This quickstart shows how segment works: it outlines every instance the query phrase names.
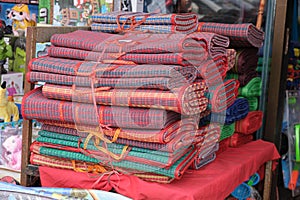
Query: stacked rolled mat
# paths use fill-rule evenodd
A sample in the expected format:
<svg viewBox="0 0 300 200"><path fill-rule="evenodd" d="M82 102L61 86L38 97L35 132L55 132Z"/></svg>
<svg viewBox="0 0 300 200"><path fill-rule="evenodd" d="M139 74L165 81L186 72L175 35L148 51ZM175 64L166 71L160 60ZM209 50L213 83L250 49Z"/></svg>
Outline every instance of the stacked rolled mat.
<svg viewBox="0 0 300 200"><path fill-rule="evenodd" d="M165 183L181 178L185 170L199 158L199 153L206 155L204 147L211 148L211 144L217 142L220 132L218 127L214 128L198 129L198 124L195 116L207 110L208 106L217 112L225 110L224 104L229 105L233 103L238 94L238 81L233 79L223 82L231 60L226 57L228 51L229 41L228 37L212 33L169 34L129 32L122 35L82 30L64 34L56 34L51 37L52 46L47 50L49 55L31 60L28 67L29 71L26 75L27 80L31 82L45 82L44 86L31 91L24 96L22 104L22 111L24 119L38 119L43 125L38 137L31 147L31 163L33 164L70 169L77 171L104 173L120 172L133 174L145 180Z"/></svg>
<svg viewBox="0 0 300 200"><path fill-rule="evenodd" d="M264 33L252 24L225 24L206 22L199 22L198 27L198 31L201 32L209 31L229 37L230 41L229 47L236 51L233 67L227 72L225 80L228 79L235 79L239 81L239 97L235 100L234 104L227 108L225 112L218 113L212 112L201 119L199 124L207 124L212 122L221 124L221 133L219 141L222 142L224 139L224 145L228 145L232 147L236 147L252 140L253 140L253 134L262 126L262 111L257 111L258 107L258 98L261 93L262 82L257 69L259 55L258 54L258 49L263 45Z"/></svg>
<svg viewBox="0 0 300 200"><path fill-rule="evenodd" d="M204 32L193 32L198 26L193 14L174 14L168 15L114 12L114 13L92 15L92 31L77 31L65 34L56 34L51 37L51 46L48 50L48 55L30 61L26 78L28 82L46 82L43 86L33 90L24 96L22 104L22 114L25 119L36 119L43 124L38 137L31 147L31 163L33 164L73 170L81 172L106 174L115 173L129 173L148 181L168 183L175 179L180 179L187 168L198 169L213 161L216 157L220 141L230 137L237 126L236 122L248 116L249 104L246 98L237 98L241 93L239 80L225 78L228 71L235 67L237 51L230 43L230 36L212 31ZM253 38L252 26L248 26L251 33L249 39ZM212 121L203 120L209 117ZM107 30L114 26L113 31Z"/></svg>
<svg viewBox="0 0 300 200"><path fill-rule="evenodd" d="M106 13L102 13L96 14L91 16L92 23L90 28L94 31L99 31L113 33L117 33L132 30L155 33L181 33L186 34L194 32L197 28L198 18L196 14L170 14L150 13L146 13L124 12L118 11L116 12Z"/></svg>

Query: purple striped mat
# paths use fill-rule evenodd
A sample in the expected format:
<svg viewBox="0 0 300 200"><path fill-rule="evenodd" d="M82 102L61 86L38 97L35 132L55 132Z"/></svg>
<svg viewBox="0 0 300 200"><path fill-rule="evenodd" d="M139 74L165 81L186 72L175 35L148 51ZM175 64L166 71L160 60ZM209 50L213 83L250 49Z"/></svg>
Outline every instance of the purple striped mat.
<svg viewBox="0 0 300 200"><path fill-rule="evenodd" d="M236 48L247 47L256 47L258 48L262 46L264 39L264 32L256 28L253 24L249 23L243 24L227 24L217 23L205 22L201 22L198 26L198 31L201 32L210 32L222 35L229 37L230 41L230 47Z"/></svg>
<svg viewBox="0 0 300 200"><path fill-rule="evenodd" d="M187 81L184 77L176 76L171 78L165 77L149 78L151 77L145 78L97 78L77 76L72 76L57 74L40 72L36 71L31 71L26 74L26 78L28 82L34 83L39 81L53 84L62 85L72 86L72 85L80 87L91 87L91 85L97 88L101 87L115 88L137 89L139 88L148 89L171 90L177 88L184 87L190 85L189 81Z"/></svg>
<svg viewBox="0 0 300 200"><path fill-rule="evenodd" d="M118 127L142 129L162 129L166 127L170 124L180 119L180 114L173 112L157 109L151 109L133 108L113 106L98 106L96 107L92 104L88 104L78 103L48 99L42 95L42 88L40 87L29 92L23 97L22 104L22 116L26 119L55 120L57 121L68 122L85 125L101 125L114 127Z"/></svg>
<svg viewBox="0 0 300 200"><path fill-rule="evenodd" d="M189 66L193 66L201 64L201 62L207 58L207 53L203 48L201 52L196 54L194 53L169 53L157 54L153 53L151 54L143 53L145 54L138 53L140 54L130 53L105 53L89 51L69 48L52 46L48 48L48 55L52 57L61 58L73 59L89 61L94 61L106 63L113 63L117 60L125 61L138 64L157 64L176 65Z"/></svg>

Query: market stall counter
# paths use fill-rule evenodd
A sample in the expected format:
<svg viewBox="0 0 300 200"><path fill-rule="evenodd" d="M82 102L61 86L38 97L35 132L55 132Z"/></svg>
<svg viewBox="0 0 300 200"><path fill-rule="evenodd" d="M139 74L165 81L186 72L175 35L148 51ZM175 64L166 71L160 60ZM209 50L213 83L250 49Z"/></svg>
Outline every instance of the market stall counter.
<svg viewBox="0 0 300 200"><path fill-rule="evenodd" d="M113 189L118 193L134 199L166 199L170 198L174 199L195 199L199 200L216 199L224 199L240 184L245 181L253 174L261 169L266 164L265 172L264 199L268 199L270 191L269 179L271 175L271 171L276 167L276 161L280 156L274 144L261 140L257 140L236 148L230 148L218 155L215 161L199 170L188 170L180 180L175 180L169 184L162 184L144 181L135 176L112 173L108 175L100 176L92 176L85 173L80 173L70 170L64 170L47 167L39 167L41 182L43 187L50 187L91 188L109 191Z"/></svg>

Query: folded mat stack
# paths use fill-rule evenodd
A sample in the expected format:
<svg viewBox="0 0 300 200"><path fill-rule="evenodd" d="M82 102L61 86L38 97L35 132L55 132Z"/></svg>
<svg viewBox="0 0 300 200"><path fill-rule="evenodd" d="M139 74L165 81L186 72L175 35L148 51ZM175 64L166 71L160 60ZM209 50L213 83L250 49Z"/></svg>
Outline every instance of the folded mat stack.
<svg viewBox="0 0 300 200"><path fill-rule="evenodd" d="M78 31L70 33L53 35L51 39L52 45L49 49L49 55L31 60L29 66L29 71L26 75L28 81L33 82L40 81L47 82L44 86L31 91L24 96L22 112L24 119L36 119L44 123L37 139L31 146L31 163L35 164L89 172L108 173L118 171L124 173L130 173L146 180L166 183L181 178L184 172L195 160L200 158L199 153L203 154L218 140L220 133L219 128L212 128L199 132L198 124L194 117L207 110L208 103L212 110L221 112L227 108L223 106L233 104L238 94L238 81L232 79L222 83L228 69L227 48L229 44L229 38L212 33L172 34L167 35L130 32L122 35L85 31Z"/></svg>
<svg viewBox="0 0 300 200"><path fill-rule="evenodd" d="M113 33L118 33L132 30L145 32L158 33L181 33L186 34L194 32L197 28L198 18L196 14L171 14L149 13L144 13L124 12L118 11L116 12L95 14L91 16L92 22L91 27L93 31L99 31Z"/></svg>
<svg viewBox="0 0 300 200"><path fill-rule="evenodd" d="M240 134L252 134L260 128L262 121L262 111L256 111L258 108L258 99L261 93L262 82L257 71L258 57L259 59L258 50L262 45L264 38L264 33L256 28L253 24L225 24L206 22L199 22L198 29L199 32L203 32L207 31L229 37L230 41L230 47L237 51L233 66L227 74L226 79L235 79L239 81L239 97L232 106L228 108L225 112L216 113L214 110L200 120L200 124L207 124L211 122L216 122L222 125L221 128L221 133L219 141L227 140L226 144L230 144L232 146L237 146L245 143L253 139L253 135L247 137L236 137ZM252 110L256 112L260 114L252 114ZM254 119L256 120L247 120L248 118Z"/></svg>

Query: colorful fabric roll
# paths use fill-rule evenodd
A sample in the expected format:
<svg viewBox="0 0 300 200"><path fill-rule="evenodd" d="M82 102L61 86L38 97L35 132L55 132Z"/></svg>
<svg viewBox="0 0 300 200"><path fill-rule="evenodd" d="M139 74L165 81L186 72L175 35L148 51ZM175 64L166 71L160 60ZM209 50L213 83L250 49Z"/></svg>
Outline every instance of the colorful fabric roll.
<svg viewBox="0 0 300 200"><path fill-rule="evenodd" d="M208 87L209 97L209 106L211 107L211 111L214 112L221 112L225 110L234 103L238 95L239 82L237 80L233 79L228 79L230 80L227 80L223 83L219 85L215 86Z"/></svg>
<svg viewBox="0 0 300 200"><path fill-rule="evenodd" d="M237 55L235 60L235 64L233 68L230 70L234 73L243 74L247 73L251 71L255 71L257 67L258 59L258 49L256 48L246 48L238 50Z"/></svg>
<svg viewBox="0 0 300 200"><path fill-rule="evenodd" d="M93 72L95 73L95 78L163 78L161 77L170 78L175 78L176 76L180 76L184 78L190 82L193 82L196 76L196 67L184 67L177 65L116 65L106 64L86 61L82 62L77 60L57 58L46 56L45 57L35 58L30 61L28 67L29 71L34 71L50 73L65 75L75 76L90 77Z"/></svg>
<svg viewBox="0 0 300 200"><path fill-rule="evenodd" d="M167 176L172 178L179 179L181 178L184 172L194 159L196 151L194 150L190 150L184 155L175 163L169 168L163 168L149 165L149 164L138 163L134 162L126 161L110 162L115 167L125 169L135 170L153 173ZM40 143L34 142L31 146L32 152L43 155L48 156L52 156L79 161L95 163L99 163L100 160L96 158L77 152L73 152L61 149L52 148L50 147L46 147L47 145Z"/></svg>
<svg viewBox="0 0 300 200"><path fill-rule="evenodd" d="M203 49L199 54L182 52L178 53L165 53L161 54L155 53L138 53L140 54L132 53L105 53L90 51L69 48L52 46L48 48L48 55L52 57L61 58L73 59L89 61L94 61L112 64L119 61L124 61L125 63L146 64L159 64L174 65L189 66L193 66L201 64L201 62L207 58L207 52Z"/></svg>
<svg viewBox="0 0 300 200"><path fill-rule="evenodd" d="M39 131L39 135L35 141L46 144L41 146L44 146L54 148L58 148L73 152L80 152L84 154L94 156L102 160L103 163L105 160L120 161L129 161L142 163L146 163L150 165L164 167L169 167L175 163L179 158L189 151L191 145L183 147L179 149L174 152L170 152L157 150L153 150L144 148L136 147L129 147L125 145L120 144L112 143L97 142L95 137L95 140L88 140L89 137L83 138L75 136L68 135L45 131Z"/></svg>
<svg viewBox="0 0 300 200"><path fill-rule="evenodd" d="M246 47L256 47L258 48L262 46L264 38L264 32L256 28L253 24L249 23L241 24L228 24L216 23L204 22L200 22L198 26L198 31L201 32L210 32L215 33L229 37L230 41L230 47L239 47L237 48Z"/></svg>
<svg viewBox="0 0 300 200"><path fill-rule="evenodd" d="M250 142L253 141L253 135L247 135L240 133L234 133L230 138L229 146L232 147L240 147L242 145Z"/></svg>
<svg viewBox="0 0 300 200"><path fill-rule="evenodd" d="M188 86L174 89L170 91L138 89L112 89L105 91L92 90L91 88L84 88L76 87L75 89L70 86L63 86L59 85L45 84L42 89L44 97L55 99L77 102L89 103L93 103L93 94L97 104L119 106L125 106L145 108L155 108L175 111L176 112L187 115L199 114L207 108L208 100L204 95L207 90L207 87L203 81L201 82L194 83Z"/></svg>
<svg viewBox="0 0 300 200"><path fill-rule="evenodd" d="M88 87L92 87L99 88L103 87L107 89L111 88L136 89L140 88L145 89L170 90L178 88L190 85L194 81L192 81L195 77L189 80L188 80L181 76L175 76L170 78L166 77L146 78L96 78L80 76L73 76L41 72L35 71L31 71L26 74L26 80L32 83L39 82L43 82L53 84L69 86Z"/></svg>
<svg viewBox="0 0 300 200"><path fill-rule="evenodd" d="M114 143L123 145L127 145L135 147L144 148L158 151L169 152L175 152L183 148L186 148L196 142L198 143L203 141L197 139L194 133L196 129L195 127L186 125L187 126L180 127L180 130L177 130L176 136L166 143L165 144L152 142L152 138L147 138L145 135L143 139L147 141L138 141L126 138L122 138L115 132L113 136L111 134L107 134L108 131L113 132L110 130L103 130L103 133L106 134L108 140ZM86 138L90 134L88 131L84 132L78 131L74 129L62 127L58 127L49 125L45 125L43 129L49 129L43 131L47 132L52 132L64 134L67 133L72 133L67 135L71 135L82 138ZM141 135L146 131L132 130L133 133L135 131ZM121 134L121 130L119 130L119 134Z"/></svg>
<svg viewBox="0 0 300 200"><path fill-rule="evenodd" d="M252 134L256 131L259 130L262 125L263 116L263 112L261 111L250 111L247 116L243 119L236 122L235 127L235 132L246 134Z"/></svg>
<svg viewBox="0 0 300 200"><path fill-rule="evenodd" d="M240 96L247 97L256 97L261 95L262 85L262 81L260 77L255 77L247 83L248 84L243 87L240 87L238 90Z"/></svg>
<svg viewBox="0 0 300 200"><path fill-rule="evenodd" d="M132 12L117 11L113 12L105 13L100 13L92 15L91 18L93 22L104 23L116 23L117 21L122 24L126 23L130 24L142 22L144 24L154 25L155 24L159 25L163 24L184 25L193 24L197 22L197 15L195 14L190 13L186 14L170 14L152 13Z"/></svg>
<svg viewBox="0 0 300 200"><path fill-rule="evenodd" d="M181 80L178 82L193 82L196 76L200 78L205 79L208 83L213 84L224 79L227 69L227 65L226 58L222 56L214 59L216 60L209 59L202 61L200 65L196 67L191 66L187 67L176 65L164 65L160 64L148 65L122 65L106 64L89 61L83 61L69 59L57 58L47 56L33 59L29 62L28 69L31 71L60 74L61 75L78 76L87 82L87 80L83 77L91 77L94 70L96 78L103 78L107 80L109 78L115 78L113 79L122 78L167 78Z"/></svg>
<svg viewBox="0 0 300 200"><path fill-rule="evenodd" d="M120 138L130 140L143 142L148 143L157 143L164 144L168 143L179 136L182 133L188 131L192 131L196 129L197 125L193 118L184 118L173 123L168 126L164 129L160 130L155 130L139 129L113 128L107 129L103 128L102 130L105 135L113 138L112 141L120 139ZM77 125L73 123L67 123L59 121L38 120L43 124L41 128L42 130L77 136L84 136L90 132L100 132L99 127L95 126L85 126Z"/></svg>
<svg viewBox="0 0 300 200"><path fill-rule="evenodd" d="M221 141L227 138L228 138L233 135L235 131L235 126L237 125L234 125L238 122L227 125L222 125L221 128L221 132L219 141Z"/></svg>
<svg viewBox="0 0 300 200"><path fill-rule="evenodd" d="M93 31L99 31L115 33L122 32L129 30L147 31L153 33L184 33L186 34L194 32L197 28L198 20L197 15L193 14L167 14L151 13L153 14L145 13L123 12L117 11L119 12L103 13L95 14L91 16L92 22L91 27Z"/></svg>
<svg viewBox="0 0 300 200"><path fill-rule="evenodd" d="M240 87L244 87L246 85L254 78L258 76L258 73L254 70L252 71L250 71L246 73L241 74L237 74L228 72L226 76L227 79L235 79L239 81L240 85Z"/></svg>
<svg viewBox="0 0 300 200"><path fill-rule="evenodd" d="M64 159L56 157L46 156L34 153L31 153L30 158L30 163L34 165L44 166L62 169L67 169L82 172L86 172L91 174L92 176L92 173L99 174L103 173L103 167L105 171L106 170L104 167L93 163L83 162L78 162L80 161L75 162L69 159ZM139 172L135 174L132 174L146 181L148 181L160 183L170 183L173 179L169 177L161 175L154 174L141 172Z"/></svg>
<svg viewBox="0 0 300 200"><path fill-rule="evenodd" d="M42 88L37 88L24 95L22 102L22 114L23 118L28 119L55 120L55 121L70 122L85 125L93 125L97 126L102 125L106 126L145 129L161 129L165 128L170 124L180 119L180 114L174 112L157 109L150 109L134 108L111 106L98 106L96 107L92 104L86 104L63 101L48 99L42 95Z"/></svg>
<svg viewBox="0 0 300 200"><path fill-rule="evenodd" d="M227 125L233 123L246 117L249 111L249 104L247 99L243 98L237 98L233 104L227 108L225 112L223 113L212 113L209 115L203 118L202 120L205 120L209 122L217 122L223 124L223 123Z"/></svg>
<svg viewBox="0 0 300 200"><path fill-rule="evenodd" d="M194 33L186 35L187 34L155 34L147 33L129 32L123 35L110 34L97 32L79 30L77 31L65 34L54 34L51 38L51 42L53 46L79 49L89 51L111 53L121 53L119 52L134 54L156 53L155 54L188 52L197 54L202 53L204 48L208 52L211 57L214 57L225 54L226 49L229 45L229 39L228 37L212 33ZM83 34L87 37L82 38Z"/></svg>

